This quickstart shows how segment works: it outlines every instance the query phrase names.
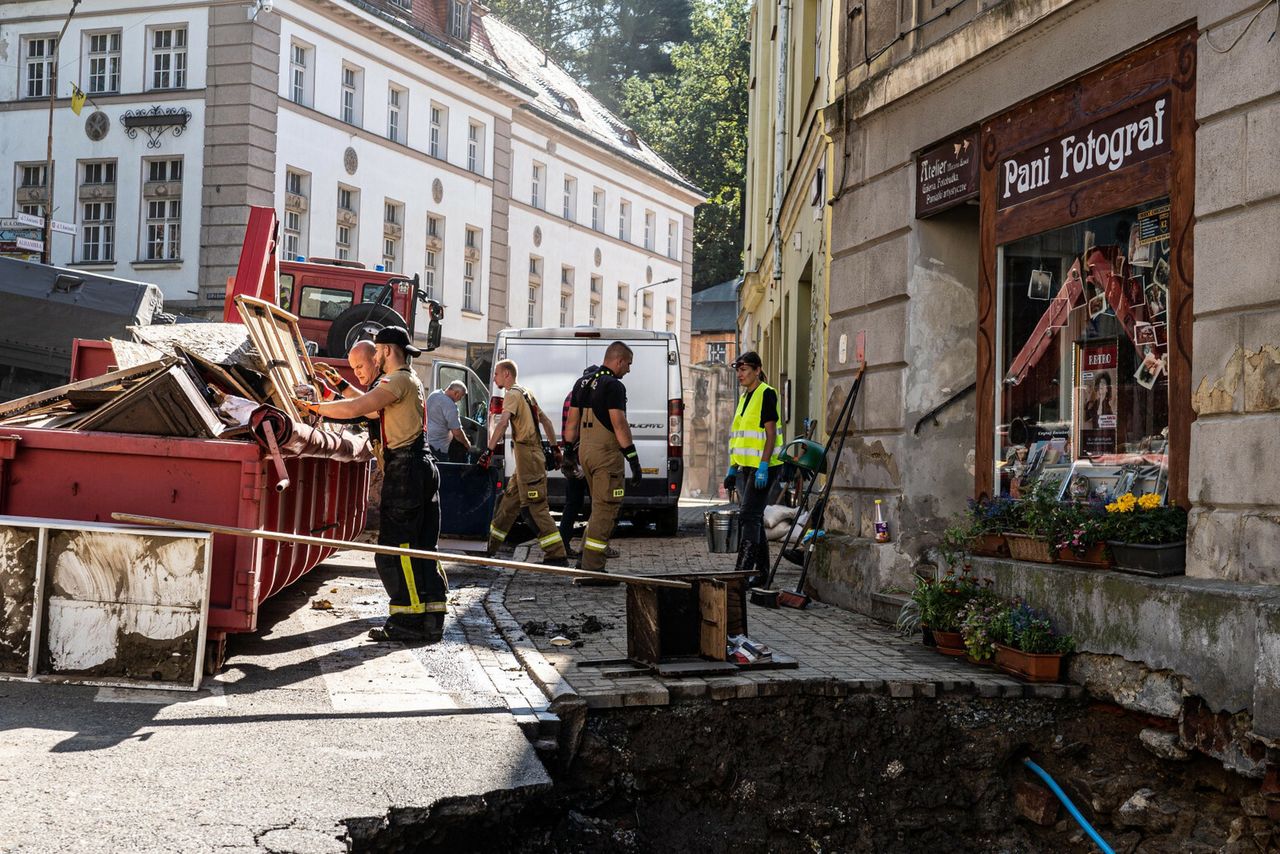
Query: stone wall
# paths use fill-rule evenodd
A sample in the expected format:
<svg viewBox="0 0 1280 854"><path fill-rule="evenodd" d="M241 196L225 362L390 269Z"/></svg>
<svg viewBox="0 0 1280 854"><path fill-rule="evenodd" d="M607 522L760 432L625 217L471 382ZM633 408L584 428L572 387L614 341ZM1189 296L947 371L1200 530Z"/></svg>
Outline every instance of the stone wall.
<svg viewBox="0 0 1280 854"><path fill-rule="evenodd" d="M685 387L685 430L683 495L710 498L718 496L728 463L728 438L738 387L734 371L726 365L703 363L689 367L690 382Z"/></svg>

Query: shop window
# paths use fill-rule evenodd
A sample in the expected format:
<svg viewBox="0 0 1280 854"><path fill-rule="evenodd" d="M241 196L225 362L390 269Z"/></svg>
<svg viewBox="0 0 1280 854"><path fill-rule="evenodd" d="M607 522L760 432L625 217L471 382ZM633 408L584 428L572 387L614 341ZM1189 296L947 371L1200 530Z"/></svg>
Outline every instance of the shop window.
<svg viewBox="0 0 1280 854"><path fill-rule="evenodd" d="M1108 499L1125 491L1166 493L1168 480L1169 376L1168 327L1170 267L1169 200L1159 199L1005 244L999 248L999 266L995 460L997 491L1017 497L1034 481L1043 479L1057 487L1062 497Z"/></svg>

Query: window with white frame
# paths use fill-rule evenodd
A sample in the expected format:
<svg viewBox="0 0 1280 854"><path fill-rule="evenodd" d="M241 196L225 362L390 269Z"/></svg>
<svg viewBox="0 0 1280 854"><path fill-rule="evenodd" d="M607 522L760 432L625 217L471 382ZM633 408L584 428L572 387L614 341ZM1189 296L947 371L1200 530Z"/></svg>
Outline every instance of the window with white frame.
<svg viewBox="0 0 1280 854"><path fill-rule="evenodd" d="M526 327L536 327L541 325L541 292L543 265L543 259L537 256L530 256L529 267L529 285Z"/></svg>
<svg viewBox="0 0 1280 854"><path fill-rule="evenodd" d="M643 244L646 249L651 251L655 249L656 231L656 214L652 211L646 210L644 216L644 235Z"/></svg>
<svg viewBox="0 0 1280 854"><path fill-rule="evenodd" d="M630 294L629 285L623 283L619 283L618 288L617 321L617 327L626 329L629 325L628 319L630 315L628 302Z"/></svg>
<svg viewBox="0 0 1280 854"><path fill-rule="evenodd" d="M601 276L593 274L590 278L589 311L588 324L593 327L598 326L600 314L600 305L602 296L603 280Z"/></svg>
<svg viewBox="0 0 1280 854"><path fill-rule="evenodd" d="M592 196L591 226L593 230L603 231L604 227L605 191L598 187L593 189Z"/></svg>
<svg viewBox="0 0 1280 854"><path fill-rule="evenodd" d="M363 72L360 68L347 64L343 64L341 72L340 119L345 123L359 126L362 118L362 108Z"/></svg>
<svg viewBox="0 0 1280 854"><path fill-rule="evenodd" d="M121 34L120 30L87 34L86 39L87 71L86 90L87 94L111 94L120 92Z"/></svg>
<svg viewBox="0 0 1280 854"><path fill-rule="evenodd" d="M679 230L678 223L673 219L668 219L667 242L667 257L674 260L678 258L678 252Z"/></svg>
<svg viewBox="0 0 1280 854"><path fill-rule="evenodd" d="M531 205L536 208L543 209L545 205L544 186L546 167L540 163L535 162L532 164L531 179Z"/></svg>
<svg viewBox="0 0 1280 854"><path fill-rule="evenodd" d="M186 87L187 59L187 30L185 26L175 27L155 28L151 30L150 51L151 89L181 89Z"/></svg>
<svg viewBox="0 0 1280 854"><path fill-rule="evenodd" d="M435 103L431 103L429 113L429 127L428 154L432 157L439 159L447 159L447 136L448 114L447 109Z"/></svg>
<svg viewBox="0 0 1280 854"><path fill-rule="evenodd" d="M646 291L640 295L642 304L642 328L647 330L652 329L653 315L653 296L652 291Z"/></svg>
<svg viewBox="0 0 1280 854"><path fill-rule="evenodd" d="M667 298L666 303L666 331L674 331L676 322L676 302L674 298Z"/></svg>
<svg viewBox="0 0 1280 854"><path fill-rule="evenodd" d="M22 41L23 69L23 95L27 98L47 98L50 94L54 69L55 38L51 36L26 37Z"/></svg>
<svg viewBox="0 0 1280 854"><path fill-rule="evenodd" d="M423 292L429 299L441 299L437 294L437 282L442 274L442 264L444 225L442 218L434 215L428 215L427 219L426 236L427 249L423 277Z"/></svg>
<svg viewBox="0 0 1280 854"><path fill-rule="evenodd" d="M80 202L81 225L80 232L80 260L84 262L111 262L115 260L116 160L82 162L80 169L80 185L77 197Z"/></svg>
<svg viewBox="0 0 1280 854"><path fill-rule="evenodd" d="M27 164L17 164L16 183L16 206L17 212L34 216L44 216L46 203L48 203L49 177L46 163L29 163Z"/></svg>
<svg viewBox="0 0 1280 854"><path fill-rule="evenodd" d="M564 177L563 200L563 217L570 221L576 221L577 209L577 179L567 175Z"/></svg>
<svg viewBox="0 0 1280 854"><path fill-rule="evenodd" d="M285 202L283 222L284 230L284 257L289 261L305 256L307 252L307 214L309 203L310 176L295 169L287 169L285 184Z"/></svg>
<svg viewBox="0 0 1280 854"><path fill-rule="evenodd" d="M448 13L448 23L449 33L452 38L459 41L468 41L470 33L471 6L470 0L449 0Z"/></svg>
<svg viewBox="0 0 1280 854"><path fill-rule="evenodd" d="M181 158L144 159L144 198L145 226L142 234L144 242L142 257L147 261L181 261L181 227L183 162Z"/></svg>
<svg viewBox="0 0 1280 854"><path fill-rule="evenodd" d="M481 268L481 254L480 250L481 238L480 230L468 226L465 231L465 243L463 286L463 311L477 312L478 297L476 280Z"/></svg>
<svg viewBox="0 0 1280 854"><path fill-rule="evenodd" d="M471 121L468 126L467 170L480 175L484 175L484 125L478 122Z"/></svg>
<svg viewBox="0 0 1280 854"><path fill-rule="evenodd" d="M404 209L403 204L388 199L384 201L383 260L383 269L388 272L401 272L401 248L403 231Z"/></svg>
<svg viewBox="0 0 1280 854"><path fill-rule="evenodd" d="M721 364L727 364L728 350L728 342L711 342L707 344L707 361L712 363Z"/></svg>
<svg viewBox="0 0 1280 854"><path fill-rule="evenodd" d="M623 240L629 241L631 237L631 204L623 199L620 204L618 231L618 237Z"/></svg>
<svg viewBox="0 0 1280 854"><path fill-rule="evenodd" d="M572 326L573 321L573 294L575 278L575 268L565 265L561 269L561 288L559 326L564 327Z"/></svg>
<svg viewBox="0 0 1280 854"><path fill-rule="evenodd" d="M313 81L312 72L314 49L304 44L295 41L291 43L290 56L289 99L296 104L308 107L312 106Z"/></svg>
<svg viewBox="0 0 1280 854"><path fill-rule="evenodd" d="M359 191L353 188L339 185L337 193L337 215L335 247L335 255L340 260L350 260L358 245L359 207Z"/></svg>
<svg viewBox="0 0 1280 854"><path fill-rule="evenodd" d="M389 85L388 92L387 138L391 141L406 145L406 133L407 127L406 116L408 96L408 90L395 85Z"/></svg>

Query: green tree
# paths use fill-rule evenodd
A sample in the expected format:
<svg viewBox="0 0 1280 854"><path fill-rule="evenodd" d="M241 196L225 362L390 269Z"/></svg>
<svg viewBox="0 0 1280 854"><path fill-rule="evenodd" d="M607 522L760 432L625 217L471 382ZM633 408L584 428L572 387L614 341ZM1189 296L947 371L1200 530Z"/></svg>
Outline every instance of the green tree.
<svg viewBox="0 0 1280 854"><path fill-rule="evenodd" d="M694 291L740 275L743 233L742 208L745 180L750 52L747 40L747 9L740 0L694 0L690 40L674 46L670 54L672 71L627 79L622 87L622 118L669 163L708 194L708 200L694 215Z"/></svg>

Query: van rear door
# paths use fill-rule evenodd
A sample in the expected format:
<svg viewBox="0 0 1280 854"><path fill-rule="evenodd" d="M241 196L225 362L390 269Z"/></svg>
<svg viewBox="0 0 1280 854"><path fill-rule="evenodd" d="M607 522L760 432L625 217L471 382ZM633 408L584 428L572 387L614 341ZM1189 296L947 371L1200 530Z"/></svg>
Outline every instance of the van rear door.
<svg viewBox="0 0 1280 854"><path fill-rule="evenodd" d="M452 381L459 380L466 384L467 390L459 404L462 426L473 447L483 449L487 440L486 426L489 397L487 388L474 372L462 364L437 360L432 365L432 377L431 390L447 388Z"/></svg>

